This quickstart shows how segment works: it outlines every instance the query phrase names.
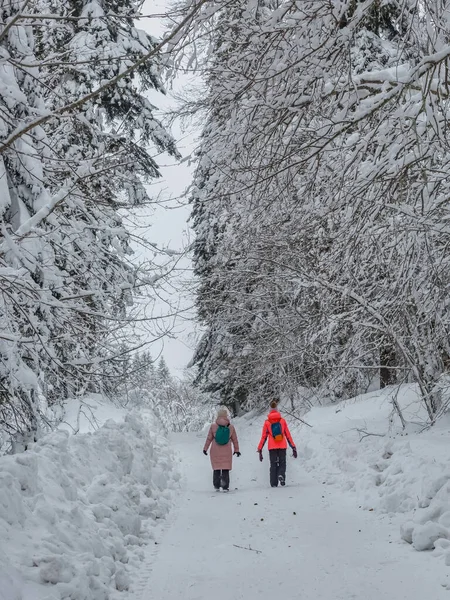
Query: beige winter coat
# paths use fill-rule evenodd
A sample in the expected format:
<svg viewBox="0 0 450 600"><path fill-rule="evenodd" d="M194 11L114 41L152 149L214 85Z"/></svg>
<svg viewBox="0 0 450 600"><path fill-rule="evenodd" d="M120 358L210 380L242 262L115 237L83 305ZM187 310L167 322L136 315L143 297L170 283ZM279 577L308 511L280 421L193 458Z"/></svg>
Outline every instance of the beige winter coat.
<svg viewBox="0 0 450 600"><path fill-rule="evenodd" d="M233 452L239 452L239 445L237 435L234 427L226 417L218 417L215 423L210 426L204 447L205 452L211 447L210 455L211 463L213 470L232 470L232 460ZM230 441L225 445L221 445L217 444L214 438L219 425L229 426L230 430Z"/></svg>

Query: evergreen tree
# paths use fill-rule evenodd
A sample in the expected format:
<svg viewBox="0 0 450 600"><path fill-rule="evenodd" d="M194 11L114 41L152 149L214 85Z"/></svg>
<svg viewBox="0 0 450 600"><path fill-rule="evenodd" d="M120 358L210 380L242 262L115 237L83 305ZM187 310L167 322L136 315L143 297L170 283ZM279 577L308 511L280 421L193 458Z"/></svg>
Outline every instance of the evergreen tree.
<svg viewBox="0 0 450 600"><path fill-rule="evenodd" d="M120 330L130 326L133 319L130 309L135 293L151 283L154 272L132 264L129 234L122 220L125 212L150 200L145 183L160 175L152 154L163 150L178 157L173 140L154 115L154 108L145 97L148 89L162 90L158 60L143 62L141 67L112 87L86 101L85 96L149 53L157 41L133 26L138 7L132 2L69 2L64 4L41 0L27 4L27 17L18 16L22 6L15 1L2 3L2 18L10 23L0 33L1 70L0 75L0 208L3 227L0 236L0 270L4 282L0 311L0 408L5 428L36 429L39 409L35 401L41 391L50 403L100 387L107 360L114 359ZM74 107L70 112L64 110L69 104ZM31 126L42 119L42 126Z"/></svg>
<svg viewBox="0 0 450 600"><path fill-rule="evenodd" d="M197 367L196 385L201 385L205 390L219 395L220 402L235 411L246 399L248 394L245 375L248 366L245 357L249 344L247 338L255 316L241 311L241 299L234 282L229 279L237 274L235 268L239 261L240 246L239 241L234 234L237 227L232 197L234 191L233 182L220 177L222 162L235 160L235 148L231 148L231 155L220 150L230 128L234 128L239 107L231 104L227 99L226 88L232 89L241 74L248 68L248 64L238 60L234 50L245 43L244 36L253 15L246 11L246 3L232 3L221 10L218 19L218 26L212 46L212 66L208 73L208 95L206 101L208 120L202 135L202 144L191 197L193 225L196 235L193 247L194 271L200 282L197 298L198 315L205 328L205 332L195 352L192 363Z"/></svg>
<svg viewBox="0 0 450 600"><path fill-rule="evenodd" d="M169 369L167 365L163 356L159 359L156 375L156 382L158 387L163 387L169 385L171 381L171 377Z"/></svg>
<svg viewBox="0 0 450 600"><path fill-rule="evenodd" d="M133 359L131 381L134 388L152 391L153 387L155 386L156 376L154 363L151 355L149 351L143 351L145 352L135 354Z"/></svg>

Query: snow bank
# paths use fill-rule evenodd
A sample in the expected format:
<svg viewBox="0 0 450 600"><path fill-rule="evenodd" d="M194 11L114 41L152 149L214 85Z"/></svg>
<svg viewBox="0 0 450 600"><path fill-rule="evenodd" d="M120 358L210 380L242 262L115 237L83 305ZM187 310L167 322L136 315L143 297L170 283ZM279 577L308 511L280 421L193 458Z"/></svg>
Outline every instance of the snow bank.
<svg viewBox="0 0 450 600"><path fill-rule="evenodd" d="M417 550L434 550L436 554L445 556L446 564L450 565L450 419L446 415L433 428L424 430L425 415L419 402L416 389L413 384L370 393L337 405L312 409L304 418L313 426L311 430L303 426L296 431L299 454L306 469L325 484L333 484L356 494L360 509L401 517L400 536ZM408 422L404 431L391 403L395 396Z"/></svg>
<svg viewBox="0 0 450 600"><path fill-rule="evenodd" d="M74 436L62 430L49 434L25 453L0 457L0 600L110 600L128 588L133 573L140 565L143 555L142 545L151 539L158 520L165 516L171 504L171 491L177 484L178 476L173 467L173 459L166 435L154 417L148 413L142 415L125 415L122 422L108 421L95 432Z"/></svg>
<svg viewBox="0 0 450 600"><path fill-rule="evenodd" d="M93 432L105 424L108 420L112 420L116 422L122 422L130 411L125 408L120 408L104 397L99 394L92 394L83 398L74 398L67 401L64 406L64 414L56 417L61 421L59 427L71 433L82 433Z"/></svg>

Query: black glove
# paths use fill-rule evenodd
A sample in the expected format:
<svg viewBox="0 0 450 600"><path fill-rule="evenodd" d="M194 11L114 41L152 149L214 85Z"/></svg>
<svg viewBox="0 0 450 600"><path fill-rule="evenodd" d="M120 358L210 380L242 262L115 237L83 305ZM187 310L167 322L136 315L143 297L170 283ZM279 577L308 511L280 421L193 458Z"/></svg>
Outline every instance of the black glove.
<svg viewBox="0 0 450 600"><path fill-rule="evenodd" d="M258 450L259 455L259 459L262 463L263 460L263 457L262 450Z"/></svg>
<svg viewBox="0 0 450 600"><path fill-rule="evenodd" d="M241 455L241 453L237 451L236 450L233 454L237 456L238 457L242 456Z"/></svg>
<svg viewBox="0 0 450 600"><path fill-rule="evenodd" d="M207 455L207 451L205 450L203 450L203 453L206 457Z"/></svg>
<svg viewBox="0 0 450 600"><path fill-rule="evenodd" d="M292 449L293 453L293 457L296 459L298 455L297 450L295 447Z"/></svg>

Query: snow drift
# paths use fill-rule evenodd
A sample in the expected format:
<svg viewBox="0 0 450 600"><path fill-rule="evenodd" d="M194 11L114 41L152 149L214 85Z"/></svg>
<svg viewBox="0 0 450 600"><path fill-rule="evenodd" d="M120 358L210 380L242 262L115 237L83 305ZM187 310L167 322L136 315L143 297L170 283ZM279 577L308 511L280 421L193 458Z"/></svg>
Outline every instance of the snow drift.
<svg viewBox="0 0 450 600"><path fill-rule="evenodd" d="M324 484L333 484L357 494L357 501L360 509L396 516L402 539L411 544L417 550L434 550L436 555L444 555L446 564L450 565L450 417L446 415L432 428L425 429L426 418L413 383L370 393L336 405L312 409L304 418L314 427L311 429L303 427L293 436L298 440L299 455L306 469L321 479ZM403 430L393 408L392 400L395 396L407 421L407 428Z"/></svg>
<svg viewBox="0 0 450 600"><path fill-rule="evenodd" d="M152 414L146 412L144 416L127 414L122 422L107 421L98 431L72 436L61 430L48 435L27 452L0 458L0 600L106 600L114 598L129 587L133 571L139 566L144 554L141 546L151 539L158 520L166 515L171 503L171 491L177 484L178 476L173 467L173 459L165 433Z"/></svg>

